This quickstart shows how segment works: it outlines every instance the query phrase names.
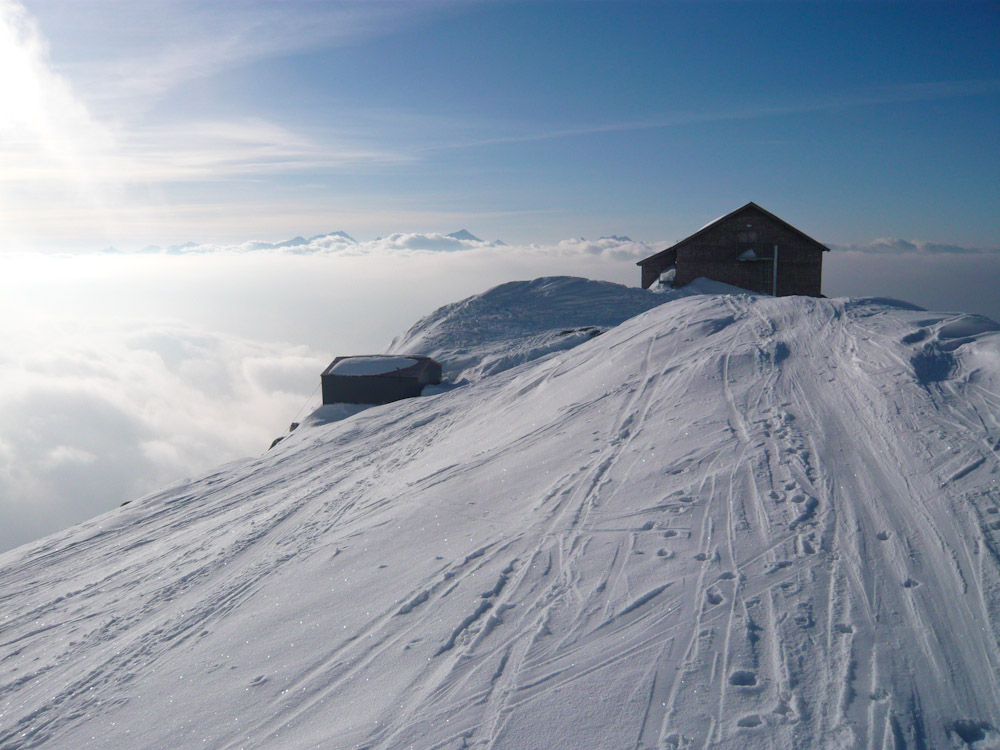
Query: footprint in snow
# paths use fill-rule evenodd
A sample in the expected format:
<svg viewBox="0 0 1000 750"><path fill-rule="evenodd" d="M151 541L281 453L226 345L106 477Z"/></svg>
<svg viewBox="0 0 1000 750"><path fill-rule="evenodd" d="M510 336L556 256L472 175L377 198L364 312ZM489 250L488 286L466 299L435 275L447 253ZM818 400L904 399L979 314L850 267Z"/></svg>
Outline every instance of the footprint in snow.
<svg viewBox="0 0 1000 750"><path fill-rule="evenodd" d="M1000 734L994 726L987 722L964 719L955 720L948 728L950 735L958 736L968 747L977 747L981 743L986 744L988 741L987 747L997 747L996 741L1000 739Z"/></svg>
<svg viewBox="0 0 1000 750"><path fill-rule="evenodd" d="M876 538L881 541L887 541L890 537L890 533L886 531L882 531L876 534Z"/></svg>
<svg viewBox="0 0 1000 750"><path fill-rule="evenodd" d="M663 538L669 538L676 537L678 534L677 530L669 529L663 532Z"/></svg>
<svg viewBox="0 0 1000 750"><path fill-rule="evenodd" d="M902 584L904 588L914 588L920 585L920 582L912 578L907 578Z"/></svg>
<svg viewBox="0 0 1000 750"><path fill-rule="evenodd" d="M706 592L706 600L709 606L715 606L724 602L724 598L718 590L711 586Z"/></svg>
<svg viewBox="0 0 1000 750"><path fill-rule="evenodd" d="M854 632L853 626L849 624L843 623L838 623L833 626L836 633L843 634L850 634Z"/></svg>
<svg viewBox="0 0 1000 750"><path fill-rule="evenodd" d="M760 726L763 722L760 716L756 714L751 714L740 718L737 722L737 726L741 728L755 728Z"/></svg>
<svg viewBox="0 0 1000 750"><path fill-rule="evenodd" d="M729 675L729 683L734 686L741 687L753 687L757 685L757 677L756 673L750 670L736 670Z"/></svg>

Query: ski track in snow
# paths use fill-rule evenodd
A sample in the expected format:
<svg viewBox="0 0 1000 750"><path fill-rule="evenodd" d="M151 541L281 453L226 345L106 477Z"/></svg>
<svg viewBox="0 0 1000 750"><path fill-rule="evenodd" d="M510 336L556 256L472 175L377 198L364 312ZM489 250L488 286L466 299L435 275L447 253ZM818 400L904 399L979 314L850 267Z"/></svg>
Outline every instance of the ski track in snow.
<svg viewBox="0 0 1000 750"><path fill-rule="evenodd" d="M301 428L262 458L236 463L0 557L0 747L165 747L512 748L535 747L681 748L808 747L907 748L1000 746L1000 338L992 327L877 300L776 299L738 294L693 296L669 302L577 346L438 396L373 408L340 423Z"/></svg>

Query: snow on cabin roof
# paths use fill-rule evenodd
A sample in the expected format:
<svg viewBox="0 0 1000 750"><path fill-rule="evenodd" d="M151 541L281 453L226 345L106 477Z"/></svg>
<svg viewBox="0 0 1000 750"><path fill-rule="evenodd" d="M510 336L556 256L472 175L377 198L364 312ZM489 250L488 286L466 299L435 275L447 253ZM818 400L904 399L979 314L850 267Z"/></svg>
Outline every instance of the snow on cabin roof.
<svg viewBox="0 0 1000 750"><path fill-rule="evenodd" d="M408 369L419 363L419 359L415 357L387 355L366 355L362 356L337 357L324 374L342 376L371 376L384 375Z"/></svg>

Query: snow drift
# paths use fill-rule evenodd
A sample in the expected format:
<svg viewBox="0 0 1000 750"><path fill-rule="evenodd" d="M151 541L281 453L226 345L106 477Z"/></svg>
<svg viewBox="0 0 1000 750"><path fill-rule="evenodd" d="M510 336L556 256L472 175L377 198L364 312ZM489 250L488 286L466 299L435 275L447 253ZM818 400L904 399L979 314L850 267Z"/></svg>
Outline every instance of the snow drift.
<svg viewBox="0 0 1000 750"><path fill-rule="evenodd" d="M528 281L511 282L494 287L486 292L440 308L416 323L413 327L390 343L389 351L424 354L442 363L445 377L453 382L474 381L560 350L569 349L638 314L663 303L666 298L647 291L609 282L570 277L546 277ZM672 291L673 298L691 292Z"/></svg>
<svg viewBox="0 0 1000 750"><path fill-rule="evenodd" d="M994 747L1000 740L1000 490L1000 335L991 320L934 314L888 300L807 299L708 294L669 300L583 343L436 396L371 408L341 422L301 427L267 455L227 466L0 557L0 747L314 747L359 748Z"/></svg>

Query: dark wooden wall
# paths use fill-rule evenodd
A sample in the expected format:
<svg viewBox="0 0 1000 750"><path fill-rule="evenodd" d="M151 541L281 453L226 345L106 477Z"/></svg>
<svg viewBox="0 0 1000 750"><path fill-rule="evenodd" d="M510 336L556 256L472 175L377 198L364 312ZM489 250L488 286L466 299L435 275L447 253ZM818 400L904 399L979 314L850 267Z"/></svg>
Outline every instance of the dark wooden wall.
<svg viewBox="0 0 1000 750"><path fill-rule="evenodd" d="M676 246L676 274L674 285L681 286L701 276L761 293L772 294L773 255L775 243L779 246L778 267L778 295L821 296L823 251L803 236L751 207L728 217L698 236L683 241ZM671 265L669 255L653 266L643 266L643 283L645 287ZM739 261L740 253L752 248L759 259L755 261Z"/></svg>
<svg viewBox="0 0 1000 750"><path fill-rule="evenodd" d="M414 378L366 376L362 377L350 376L322 375L322 388L323 404L342 403L383 404L419 396L425 385Z"/></svg>

